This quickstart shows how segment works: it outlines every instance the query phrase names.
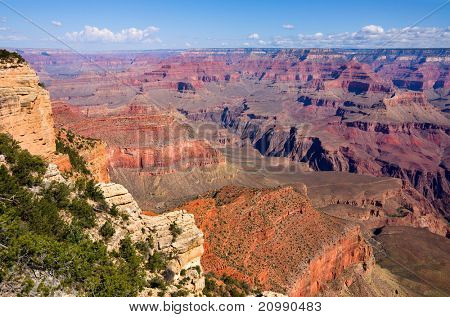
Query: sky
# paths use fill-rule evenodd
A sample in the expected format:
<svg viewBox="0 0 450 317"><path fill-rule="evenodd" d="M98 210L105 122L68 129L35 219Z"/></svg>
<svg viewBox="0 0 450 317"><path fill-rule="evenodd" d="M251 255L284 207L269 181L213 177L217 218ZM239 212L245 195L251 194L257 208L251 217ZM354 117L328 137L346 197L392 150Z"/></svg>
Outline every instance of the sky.
<svg viewBox="0 0 450 317"><path fill-rule="evenodd" d="M397 47L450 47L450 0L368 0L364 1L286 0L240 0L206 1L202 0L184 1L173 0L157 1L100 1L0 0L0 47L13 48L71 48L82 51L119 50L217 48L254 47L305 47L370 48Z"/></svg>

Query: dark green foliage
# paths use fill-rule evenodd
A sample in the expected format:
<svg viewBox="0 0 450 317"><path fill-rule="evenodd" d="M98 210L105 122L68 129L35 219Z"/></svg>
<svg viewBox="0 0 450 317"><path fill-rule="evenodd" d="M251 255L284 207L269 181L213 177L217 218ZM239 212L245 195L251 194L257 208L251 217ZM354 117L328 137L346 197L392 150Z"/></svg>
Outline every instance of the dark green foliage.
<svg viewBox="0 0 450 317"><path fill-rule="evenodd" d="M141 257L137 255L130 241L122 242L120 250L121 257L114 258L113 253L108 253L105 245L102 241L94 242L83 233L82 227L90 227L95 224L96 214L85 198L80 196L71 202L69 198L72 189L60 184L52 184L38 196L33 194L22 185L16 173L10 171L4 166L0 166L0 245L0 282L16 272L17 267L50 272L62 282L62 286L71 287L82 295L91 296L136 296L143 288L145 284L144 266ZM4 155L11 167L17 163L15 154L21 151L8 135L0 134L0 153ZM73 216L73 224L67 224L58 216L61 209L68 209ZM25 278L20 295L26 296L34 287L33 281ZM51 295L51 290L44 284L37 286L37 294L44 296ZM38 164L26 164L33 171ZM31 161L39 159L28 154Z"/></svg>
<svg viewBox="0 0 450 317"><path fill-rule="evenodd" d="M123 221L127 221L129 219L129 215L126 213L120 213L120 215Z"/></svg>
<svg viewBox="0 0 450 317"><path fill-rule="evenodd" d="M185 276L186 274L186 269L182 269L180 272L180 276Z"/></svg>
<svg viewBox="0 0 450 317"><path fill-rule="evenodd" d="M88 204L86 200L79 198L75 198L68 207L69 210L74 217L74 222L84 228L90 228L95 226L95 222L96 216L92 206Z"/></svg>
<svg viewBox="0 0 450 317"><path fill-rule="evenodd" d="M21 149L16 141L12 139L10 135L2 133L0 135L0 154L4 155L6 160L10 165L10 169L18 184L24 186L34 186L39 184L40 180L46 169L46 165L42 158L32 155L26 150Z"/></svg>
<svg viewBox="0 0 450 317"><path fill-rule="evenodd" d="M167 265L167 258L163 253L159 252L156 252L148 258L147 267L151 272L159 272L165 269Z"/></svg>
<svg viewBox="0 0 450 317"><path fill-rule="evenodd" d="M169 229L172 235L173 239L174 242L178 236L182 233L182 229L174 222L173 221L170 225Z"/></svg>
<svg viewBox="0 0 450 317"><path fill-rule="evenodd" d="M64 233L65 225L61 219L59 215L59 209L57 205L53 202L44 197L35 201L32 208L23 211L22 218L23 220L27 221L31 229L35 232L39 234L54 236L58 238L62 237Z"/></svg>
<svg viewBox="0 0 450 317"><path fill-rule="evenodd" d="M15 160L15 164L11 167L11 171L18 181L20 185L29 186L34 186L40 183L40 177L44 174L46 169L44 161L39 157L31 155L28 151L22 150L16 156Z"/></svg>
<svg viewBox="0 0 450 317"><path fill-rule="evenodd" d="M40 82L39 81L38 86L40 86L42 88L46 89L46 85L44 83Z"/></svg>
<svg viewBox="0 0 450 317"><path fill-rule="evenodd" d="M69 242L72 243L78 243L84 239L86 239L86 237L84 233L83 232L83 228L76 224L72 224L68 226L67 226L64 233L64 239Z"/></svg>
<svg viewBox="0 0 450 317"><path fill-rule="evenodd" d="M136 248L144 257L146 259L149 257L151 249L153 249L154 245L153 238L154 237L150 236L144 241L140 241L136 242L135 246Z"/></svg>
<svg viewBox="0 0 450 317"><path fill-rule="evenodd" d="M109 213L110 214L115 217L119 215L119 211L116 205L112 205L111 208L110 207L108 211Z"/></svg>
<svg viewBox="0 0 450 317"><path fill-rule="evenodd" d="M104 201L104 197L102 192L100 188L96 186L95 182L91 179L90 179L86 181L86 183L84 193L85 197L90 199L96 202L100 202Z"/></svg>
<svg viewBox="0 0 450 317"><path fill-rule="evenodd" d="M224 283L219 286L217 282L219 280L211 273L205 274L205 286L203 290L203 295L210 297L218 296L225 297L241 297L250 295L252 292L250 287L247 282L237 280L229 276L224 275L219 279Z"/></svg>
<svg viewBox="0 0 450 317"><path fill-rule="evenodd" d="M8 134L4 133L0 133L0 154L1 154L5 155L6 161L11 164L15 163L15 158L17 154L21 151L21 149L17 142Z"/></svg>
<svg viewBox="0 0 450 317"><path fill-rule="evenodd" d="M107 240L113 236L115 232L115 230L111 222L107 220L99 230L99 232L104 239Z"/></svg>
<svg viewBox="0 0 450 317"><path fill-rule="evenodd" d="M127 236L127 237L121 240L120 243L119 254L124 260L128 262L133 261L133 259L137 256L135 248L129 236Z"/></svg>
<svg viewBox="0 0 450 317"><path fill-rule="evenodd" d="M149 281L149 286L152 288L157 288L161 290L166 290L167 288L166 281L165 283L164 279L158 276L154 277Z"/></svg>
<svg viewBox="0 0 450 317"><path fill-rule="evenodd" d="M15 52L10 52L4 49L0 49L0 61L4 62L13 63L11 62L25 63L25 61L23 57L19 54Z"/></svg>
<svg viewBox="0 0 450 317"><path fill-rule="evenodd" d="M69 194L70 196L71 190L65 183L52 182L48 188L44 190L44 197L46 197L46 199L51 200L57 207L62 208L66 208L70 203Z"/></svg>
<svg viewBox="0 0 450 317"><path fill-rule="evenodd" d="M176 291L171 293L171 297L185 297L189 295L189 292L188 291L183 289L180 289Z"/></svg>
<svg viewBox="0 0 450 317"><path fill-rule="evenodd" d="M214 278L211 274L206 274L205 277L205 286L203 290L203 294L208 297L211 297L216 296L217 288L217 284Z"/></svg>

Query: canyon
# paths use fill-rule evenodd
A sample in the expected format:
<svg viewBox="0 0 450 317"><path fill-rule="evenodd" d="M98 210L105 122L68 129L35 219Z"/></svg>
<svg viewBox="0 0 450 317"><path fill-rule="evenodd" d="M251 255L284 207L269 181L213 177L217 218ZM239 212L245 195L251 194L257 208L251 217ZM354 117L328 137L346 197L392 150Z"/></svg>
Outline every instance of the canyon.
<svg viewBox="0 0 450 317"><path fill-rule="evenodd" d="M425 196L439 213L448 219L449 179L448 165L449 131L449 80L448 49L381 49L377 50L309 49L216 49L210 50L111 53L106 55L89 54L83 57L64 51L25 50L21 52L37 71L49 88L56 108L62 103L67 103L84 113L120 112L137 105L180 119L179 113L187 118L186 125L193 125L192 121L211 121L235 135L239 141L247 140L264 156L286 157L292 160L306 163L312 169L318 171L339 171L369 175L398 177ZM141 141L142 160L146 168L173 164L161 152L149 151L146 141ZM210 159L216 155L197 147L197 151L187 150L193 157L193 166L217 163L221 158ZM119 148L111 155L111 164L132 164L124 158L124 150ZM140 134L139 139L149 139L147 129L142 126L131 135ZM147 124L161 119L144 117L134 119ZM85 133L90 121L82 122L78 130ZM201 153L207 160L199 160L193 152ZM86 134L94 135L100 133L96 128ZM156 161L148 161L149 156L161 158ZM111 147L118 142L116 138L110 142ZM129 153L137 151L131 147Z"/></svg>
<svg viewBox="0 0 450 317"><path fill-rule="evenodd" d="M229 276L262 291L275 291L289 296L344 295L375 296L416 295L413 285L419 285L425 295L433 292L396 269L379 255L380 245L389 247L390 257L402 254L388 233L396 228L410 237L409 244L427 245L434 241L441 247L432 254L444 261L449 235L449 184L448 49L400 50L326 50L234 49L90 54L84 57L60 50L18 50L38 73L41 81L26 63L9 63L0 73L1 131L8 132L26 149L47 159L63 171L71 171L70 152L55 154L55 142L62 142L78 153L101 189L108 205L128 214L126 222L101 214L98 222L112 221L116 230L108 245L109 250L116 250L125 234L135 243L150 233L156 243L155 252L174 253L163 277L173 281L183 280L181 271L189 271L189 293L200 295L205 283L201 269L218 277ZM15 122L28 122L20 133L13 129ZM182 227L181 233L174 241L171 226ZM97 228L89 232L93 240L100 239ZM427 266L419 255L410 262ZM33 89L21 93L24 82ZM443 275L449 276L447 266L442 266ZM52 167L51 176L58 178L58 172Z"/></svg>

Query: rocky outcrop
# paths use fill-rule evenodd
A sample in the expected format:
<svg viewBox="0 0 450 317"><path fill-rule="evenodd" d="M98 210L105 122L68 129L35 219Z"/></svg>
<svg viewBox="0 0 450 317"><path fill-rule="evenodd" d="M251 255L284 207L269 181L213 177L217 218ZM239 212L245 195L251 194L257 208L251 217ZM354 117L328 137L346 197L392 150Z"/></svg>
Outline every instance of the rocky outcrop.
<svg viewBox="0 0 450 317"><path fill-rule="evenodd" d="M147 226L155 235L155 241L158 251L171 254L176 254L176 257L169 262L168 269L174 273L173 279L178 278L181 270L196 267L201 265L200 260L204 252L204 243L202 231L196 226L194 216L182 210L172 211L158 216L145 217L144 221ZM181 233L175 237L174 236L170 226L180 227Z"/></svg>
<svg viewBox="0 0 450 317"><path fill-rule="evenodd" d="M125 187L119 184L111 183L100 183L96 186L98 186L102 192L108 205L112 207L112 206L116 206L120 211L126 213L131 216L138 216L141 214L141 210L136 202L132 196Z"/></svg>
<svg viewBox="0 0 450 317"><path fill-rule="evenodd" d="M143 213L134 199L127 189L120 184L110 183L101 183L97 185L102 191L106 201L109 206L116 206L119 211L127 215L128 219L124 224L115 219L117 229L113 237L109 240L108 249L117 249L122 238L128 235L135 242L145 240L150 234L154 244L154 250L151 252L160 252L166 255L170 256L166 271L166 279L173 281L179 279L181 271L197 267L201 270L200 259L204 252L203 243L203 234L196 225L193 215L181 210L166 213L154 216L148 216ZM196 292L203 290L204 280L202 276L198 276L193 286ZM174 228L180 229L175 235L173 231ZM95 231L91 232L95 237Z"/></svg>
<svg viewBox="0 0 450 317"><path fill-rule="evenodd" d="M29 150L33 155L40 155L46 158L50 157L55 151L55 135L49 93L39 85L39 79L34 70L26 62L8 62L0 61L0 131L10 133L14 139L18 141L22 148Z"/></svg>
<svg viewBox="0 0 450 317"><path fill-rule="evenodd" d="M49 164L43 178L43 182L44 186L47 186L53 182L69 184L66 180L61 174L60 170L59 170L57 165L50 163L52 164Z"/></svg>
<svg viewBox="0 0 450 317"><path fill-rule="evenodd" d="M359 263L364 264L365 270L369 270L372 264L372 249L364 240L358 226L352 225L338 219L316 211L305 196L288 186L274 189L257 190L230 186L188 203L183 206L188 212L193 213L201 229L205 234L205 255L200 259L206 271L212 272L219 276L228 275L247 282L251 285L257 285L263 290L269 290L293 296L315 296L322 286L338 277L343 271Z"/></svg>

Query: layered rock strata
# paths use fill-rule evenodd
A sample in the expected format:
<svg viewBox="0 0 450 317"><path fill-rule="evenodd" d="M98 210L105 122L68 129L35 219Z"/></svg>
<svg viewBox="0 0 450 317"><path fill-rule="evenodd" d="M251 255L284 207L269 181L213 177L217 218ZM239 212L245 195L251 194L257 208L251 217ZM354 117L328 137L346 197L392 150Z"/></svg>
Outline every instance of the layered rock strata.
<svg viewBox="0 0 450 317"><path fill-rule="evenodd" d="M203 234L196 225L193 215L181 210L166 213L156 216L148 216L143 213L136 202L133 197L126 188L119 184L111 183L101 183L97 185L102 191L106 201L109 206L116 206L119 211L128 215L128 220L123 224L117 224L118 228L108 244L109 249L117 249L121 239L125 236L129 235L133 242L144 240L149 234L154 242L154 252L161 252L165 254L172 255L167 267L168 278L174 280L179 278L181 270L185 270L196 267L201 268L200 263L200 259L204 252L203 243ZM176 226L181 232L175 237L170 226ZM203 280L199 280L196 286L197 290L202 288Z"/></svg>
<svg viewBox="0 0 450 317"><path fill-rule="evenodd" d="M33 155L40 155L46 158L50 157L55 151L55 136L51 106L49 94L39 83L39 79L34 70L26 62L4 62L0 61L0 131L9 133L18 141L22 148L29 150Z"/></svg>

